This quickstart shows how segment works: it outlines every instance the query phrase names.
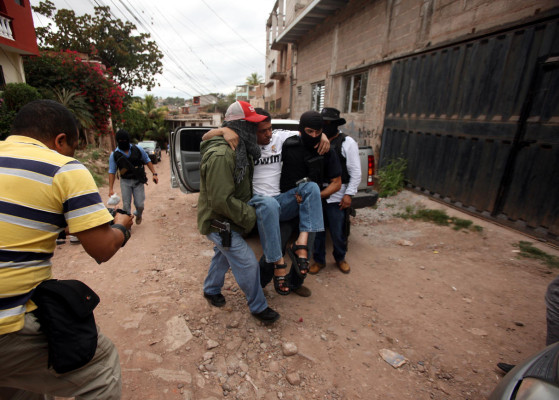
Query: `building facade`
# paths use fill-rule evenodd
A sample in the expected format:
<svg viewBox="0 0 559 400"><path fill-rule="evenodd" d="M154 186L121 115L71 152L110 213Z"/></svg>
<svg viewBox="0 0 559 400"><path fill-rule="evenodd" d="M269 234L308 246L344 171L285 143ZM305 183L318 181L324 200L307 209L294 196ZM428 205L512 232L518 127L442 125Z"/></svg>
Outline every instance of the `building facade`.
<svg viewBox="0 0 559 400"><path fill-rule="evenodd" d="M325 106L339 108L348 122L343 129L362 145L372 145L378 161L392 63L397 60L431 48L482 35L498 28L535 18L557 7L556 0L377 0L277 0L267 24L267 60L265 101L295 119L309 109L319 110Z"/></svg>
<svg viewBox="0 0 559 400"><path fill-rule="evenodd" d="M280 59L291 52L292 65L285 78L290 88L290 116L296 118L309 109L319 110L325 106L339 108L347 122L341 129L361 144L373 146L376 162L381 168L397 158L407 161L406 182L409 187L464 210L529 233L542 239L559 243L559 130L559 3L554 0L278 0L270 17L268 59ZM274 81L275 97L280 86ZM270 74L265 84L272 87Z"/></svg>
<svg viewBox="0 0 559 400"><path fill-rule="evenodd" d="M22 55L38 55L38 49L32 16L30 2L21 0L0 0L0 86L3 88L6 83L21 83L25 82L25 76L23 68Z"/></svg>

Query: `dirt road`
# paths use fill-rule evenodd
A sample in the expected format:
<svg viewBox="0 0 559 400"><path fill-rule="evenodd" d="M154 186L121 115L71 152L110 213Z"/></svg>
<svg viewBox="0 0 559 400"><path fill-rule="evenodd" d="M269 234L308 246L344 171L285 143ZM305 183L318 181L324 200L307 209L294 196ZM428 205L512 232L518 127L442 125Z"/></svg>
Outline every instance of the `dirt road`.
<svg viewBox="0 0 559 400"><path fill-rule="evenodd" d="M353 269L347 276L336 269L330 254L326 269L305 281L314 294L309 298L276 295L271 286L264 290L271 306L282 314L279 322L267 328L250 315L242 293L229 273L223 291L228 303L223 309L211 308L202 296L202 285L213 251L209 241L198 233L196 226L196 194L186 195L170 187L168 157L156 165L161 183L147 185L146 215L141 225L133 227L131 241L107 263L98 266L78 245L59 245L54 258L54 277L82 279L102 297L96 312L97 322L119 349L123 374L123 399L302 399L484 399L502 377L495 366L498 361L516 363L545 345L545 312L544 295L546 287L556 274L538 261L518 258L512 243L529 239L512 231L470 217L410 192L382 201L377 209L359 210L353 223L347 260ZM462 232L422 222L407 221L391 216L409 204L422 203L428 207L446 209L449 214L473 220L484 228L482 233ZM379 355L385 348L405 357L406 363L395 369ZM548 253L558 255L557 250L538 244ZM258 242L251 240L258 257L261 253ZM104 199L108 200L108 188L100 188ZM286 356L295 344L296 354Z"/></svg>

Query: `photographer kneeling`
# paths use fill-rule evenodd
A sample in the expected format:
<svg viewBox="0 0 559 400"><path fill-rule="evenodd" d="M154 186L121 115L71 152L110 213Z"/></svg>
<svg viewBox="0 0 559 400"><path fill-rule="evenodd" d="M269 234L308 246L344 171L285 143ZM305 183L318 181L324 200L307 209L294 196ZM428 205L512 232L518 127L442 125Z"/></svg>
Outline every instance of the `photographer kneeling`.
<svg viewBox="0 0 559 400"><path fill-rule="evenodd" d="M69 233L78 237L87 253L100 263L109 260L128 240L133 219L130 215L118 213L113 217L104 205L91 174L83 165L72 157L78 144L78 126L73 114L59 103L49 100L36 100L25 105L16 116L9 137L0 144L0 186L2 190L0 233L0 266L0 398L42 399L46 396L75 397L82 399L120 399L122 385L118 353L113 343L101 333L97 335L92 312L99 299L94 292L80 281L58 281L52 279L51 262L58 234L68 226ZM83 347L84 351L77 351L64 340L71 340ZM87 328L87 337L81 334L82 325ZM77 330L79 335L66 336Z"/></svg>

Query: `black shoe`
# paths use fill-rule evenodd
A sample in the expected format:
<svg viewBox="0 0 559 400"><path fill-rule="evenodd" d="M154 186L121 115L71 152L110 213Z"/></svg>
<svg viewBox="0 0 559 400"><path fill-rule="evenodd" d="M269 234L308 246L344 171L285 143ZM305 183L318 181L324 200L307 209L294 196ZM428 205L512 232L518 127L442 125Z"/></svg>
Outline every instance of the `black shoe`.
<svg viewBox="0 0 559 400"><path fill-rule="evenodd" d="M272 323L276 321L280 318L280 314L275 311L269 307L266 308L266 309L261 312L257 313L252 313L252 315L261 321L266 324L268 324Z"/></svg>
<svg viewBox="0 0 559 400"><path fill-rule="evenodd" d="M205 293L204 292L204 296L213 306L218 307L223 307L226 303L225 297L220 293L218 294L212 295Z"/></svg>
<svg viewBox="0 0 559 400"><path fill-rule="evenodd" d="M500 369L504 372L507 373L515 367L515 365L513 365L505 363L498 363L497 365L499 369Z"/></svg>

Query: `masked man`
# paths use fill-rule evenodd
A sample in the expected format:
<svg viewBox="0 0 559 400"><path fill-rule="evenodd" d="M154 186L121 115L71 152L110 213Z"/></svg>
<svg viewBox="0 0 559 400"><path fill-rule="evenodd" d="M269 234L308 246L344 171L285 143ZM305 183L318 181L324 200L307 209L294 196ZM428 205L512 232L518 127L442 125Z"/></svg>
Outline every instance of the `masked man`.
<svg viewBox="0 0 559 400"><path fill-rule="evenodd" d="M146 164L152 173L154 183L158 184L158 175L147 153L139 146L134 145L130 143L130 136L126 130L121 129L116 133L117 148L111 154L109 160L109 197L114 194L113 186L115 181L115 175L118 169L120 177L121 196L123 204L123 210L131 214L131 208L132 196L134 201L136 220L136 224L141 224L142 220L142 215L144 210L145 194L144 184L148 184L144 166Z"/></svg>
<svg viewBox="0 0 559 400"><path fill-rule="evenodd" d="M342 184L340 190L323 200L324 224L328 227L333 245L333 256L337 266L344 273L350 273L350 267L345 259L347 248L346 224L349 224L349 212L352 201L352 196L356 194L361 178L361 170L358 145L353 138L339 132L339 126L346 124L345 118L340 118L340 111L334 108L324 108L321 112L324 122L324 133L328 136L332 148L339 157L342 169ZM326 237L325 232L319 232L316 237L313 256L314 262L310 269L310 274L315 274L325 267L325 243Z"/></svg>

